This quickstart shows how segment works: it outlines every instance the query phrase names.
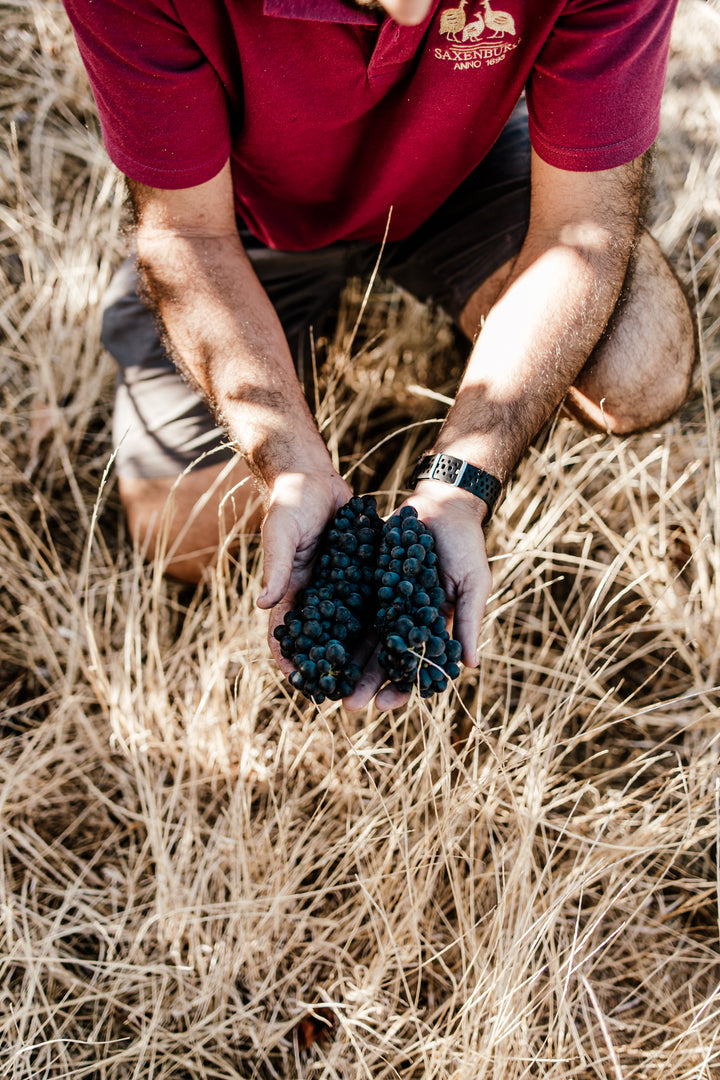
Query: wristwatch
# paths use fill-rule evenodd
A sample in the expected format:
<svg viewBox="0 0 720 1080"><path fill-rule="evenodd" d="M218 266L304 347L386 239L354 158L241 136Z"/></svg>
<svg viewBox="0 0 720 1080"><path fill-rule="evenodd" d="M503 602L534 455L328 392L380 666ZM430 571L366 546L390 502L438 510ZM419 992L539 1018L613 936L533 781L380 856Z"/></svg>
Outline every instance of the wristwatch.
<svg viewBox="0 0 720 1080"><path fill-rule="evenodd" d="M422 479L439 480L474 494L487 504L488 510L486 521L490 519L495 505L502 491L502 485L497 478L465 461L447 454L424 455L415 467L410 479L410 485L413 489Z"/></svg>

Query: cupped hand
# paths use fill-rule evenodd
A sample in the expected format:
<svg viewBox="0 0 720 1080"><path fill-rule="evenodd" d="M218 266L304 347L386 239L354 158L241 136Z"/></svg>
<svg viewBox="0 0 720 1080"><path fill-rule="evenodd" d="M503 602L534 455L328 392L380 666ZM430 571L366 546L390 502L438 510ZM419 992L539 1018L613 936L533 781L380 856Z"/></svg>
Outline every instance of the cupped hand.
<svg viewBox="0 0 720 1080"><path fill-rule="evenodd" d="M292 664L281 656L278 643L273 634L275 627L283 621L285 614L293 605L295 596L309 581L319 540L328 522L340 507L352 497L352 491L346 483L333 469L310 472L289 472L281 474L274 482L270 491L268 505L261 529L263 552L263 589L257 601L258 608L272 609L269 621L269 642L271 650L282 671L288 676L293 670Z"/></svg>
<svg viewBox="0 0 720 1080"><path fill-rule="evenodd" d="M405 503L414 506L420 518L432 533L438 558L441 584L446 594L446 608L443 613L453 617L453 636L462 644L462 662L468 666L478 666L478 645L483 617L491 586L491 576L486 550L483 523L488 512L486 504L474 495L435 480L426 480L419 483L414 493ZM374 699L376 709L383 711L402 707L410 697L392 684L382 685L386 677L379 664L376 650L365 666L362 677L352 694L344 703L347 709L362 709Z"/></svg>
<svg viewBox="0 0 720 1080"><path fill-rule="evenodd" d="M473 494L435 480L426 480L419 483L415 492L408 502L416 508L419 516L433 534L440 572L440 580L446 594L446 602L453 611L453 636L462 644L462 661L467 666L476 667L479 662L478 648L482 622L492 583L483 528L488 512L487 504Z"/></svg>

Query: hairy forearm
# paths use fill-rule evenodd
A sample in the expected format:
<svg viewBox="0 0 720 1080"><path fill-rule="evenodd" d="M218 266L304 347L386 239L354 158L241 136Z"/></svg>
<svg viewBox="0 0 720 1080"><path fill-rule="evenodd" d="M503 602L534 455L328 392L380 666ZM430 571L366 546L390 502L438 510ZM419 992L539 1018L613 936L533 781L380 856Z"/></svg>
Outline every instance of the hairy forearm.
<svg viewBox="0 0 720 1080"><path fill-rule="evenodd" d="M149 293L165 326L173 357L184 374L200 391L260 479L270 485L281 472L330 469L330 460L299 385L284 333L272 305L256 277L237 235L186 235L165 229L139 228L137 238L139 259Z"/></svg>
<svg viewBox="0 0 720 1080"><path fill-rule="evenodd" d="M632 240L619 244L601 230L593 230L584 243L538 242L531 239L519 255L512 274L490 312L476 342L454 404L436 443L436 448L470 460L505 481L532 440L560 404L600 338L620 296Z"/></svg>
<svg viewBox="0 0 720 1080"><path fill-rule="evenodd" d="M548 166L533 155L532 209L527 238L500 293L487 314L451 411L437 441L435 448L466 458L505 481L532 440L565 397L596 346L620 297L630 255L638 234L638 219L643 179L643 161L637 160L614 170L593 174L567 174ZM477 322L482 309L469 311L470 316Z"/></svg>

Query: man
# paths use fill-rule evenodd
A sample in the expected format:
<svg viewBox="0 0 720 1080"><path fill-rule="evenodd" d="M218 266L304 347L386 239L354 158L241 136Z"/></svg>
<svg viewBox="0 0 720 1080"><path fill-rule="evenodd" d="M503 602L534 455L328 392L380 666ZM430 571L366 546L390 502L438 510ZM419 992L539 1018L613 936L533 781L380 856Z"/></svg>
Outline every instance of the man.
<svg viewBox="0 0 720 1080"><path fill-rule="evenodd" d="M503 10L486 0L383 0L381 4L317 0L65 0L94 90L109 154L127 176L136 214L138 260L171 344L173 358L222 425L237 455L233 463L206 458L182 480L175 517L176 573L195 578L217 543L219 502L233 486L235 514L242 514L251 473L266 493L262 533L265 583L258 603L279 618L284 604L306 577L319 533L352 492L334 469L295 375L308 321L340 285L345 271L371 267L387 227L384 273L446 307L474 345L464 377L432 451L458 459L418 482L409 501L434 533L465 664L474 665L490 579L483 530L492 501L537 432L560 405L600 429L622 434L658 424L674 412L686 395L694 355L692 321L684 297L654 241L638 227L644 156L656 135L674 0L503 0ZM124 311L138 314L128 287L109 309L105 336L124 367L118 398L132 399L135 412L119 468L120 490L134 534L151 547L168 494L189 459L170 432L178 416L158 424L168 368L155 342L137 356ZM382 677L372 659L347 706L365 705L377 692ZM218 445L211 420L204 420L191 452ZM377 707L394 708L404 697L389 685L376 694ZM215 484L214 492L183 534L183 520ZM163 365L158 394L146 389ZM162 451L146 450L148 430ZM527 100L530 144L525 129L523 90Z"/></svg>

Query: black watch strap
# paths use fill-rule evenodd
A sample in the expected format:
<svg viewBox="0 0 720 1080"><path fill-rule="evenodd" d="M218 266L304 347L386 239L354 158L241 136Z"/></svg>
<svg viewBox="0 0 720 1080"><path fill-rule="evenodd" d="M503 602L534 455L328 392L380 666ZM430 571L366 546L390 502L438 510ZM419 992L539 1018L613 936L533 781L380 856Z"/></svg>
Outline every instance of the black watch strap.
<svg viewBox="0 0 720 1080"><path fill-rule="evenodd" d="M463 460L443 453L433 455L427 455L422 458L415 468L410 479L410 486L414 488L419 481L425 479L439 480L475 494L489 506L486 521L490 519L494 507L502 491L502 485L497 478Z"/></svg>

